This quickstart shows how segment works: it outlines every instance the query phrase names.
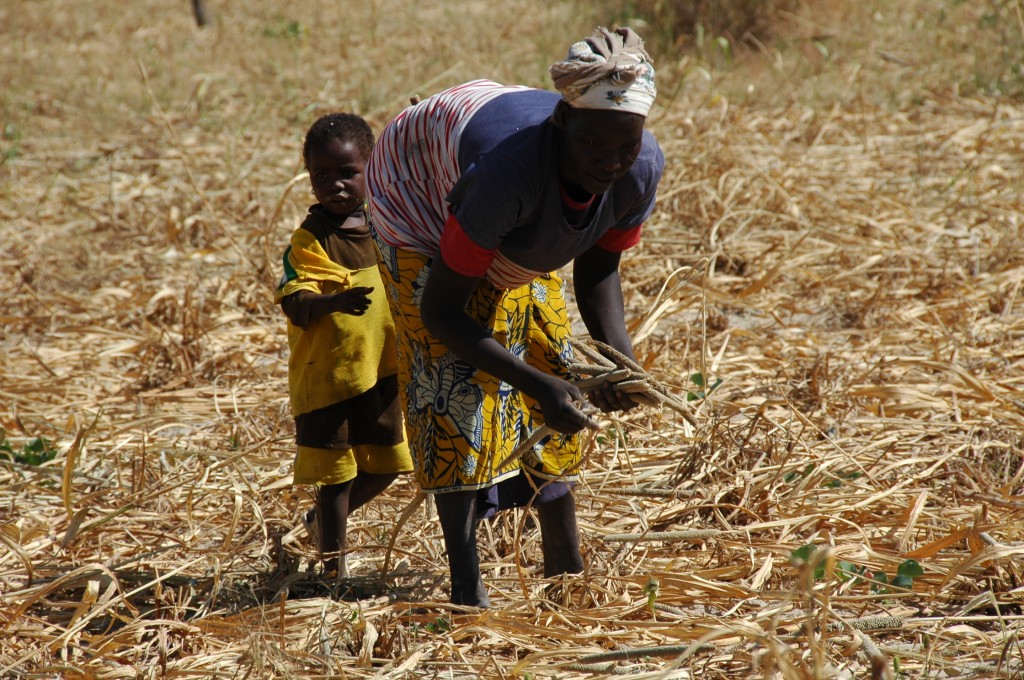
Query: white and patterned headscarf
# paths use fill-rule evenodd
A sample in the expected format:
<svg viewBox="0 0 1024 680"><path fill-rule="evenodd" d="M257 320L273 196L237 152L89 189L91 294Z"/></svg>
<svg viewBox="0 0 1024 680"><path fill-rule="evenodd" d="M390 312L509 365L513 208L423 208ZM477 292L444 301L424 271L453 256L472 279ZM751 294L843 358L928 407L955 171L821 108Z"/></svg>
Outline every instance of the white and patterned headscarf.
<svg viewBox="0 0 1024 680"><path fill-rule="evenodd" d="M612 32L600 26L591 36L571 46L566 60L554 63L549 69L556 88L568 104L575 108L613 110L639 114L646 117L656 96L653 65L640 37L630 28L620 28Z"/></svg>

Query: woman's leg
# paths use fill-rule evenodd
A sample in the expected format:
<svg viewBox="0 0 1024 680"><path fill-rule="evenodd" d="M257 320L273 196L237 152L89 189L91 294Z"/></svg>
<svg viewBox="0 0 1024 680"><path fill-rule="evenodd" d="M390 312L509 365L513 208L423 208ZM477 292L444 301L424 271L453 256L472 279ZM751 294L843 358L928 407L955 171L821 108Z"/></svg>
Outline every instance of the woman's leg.
<svg viewBox="0 0 1024 680"><path fill-rule="evenodd" d="M434 498L444 537L449 563L451 582L451 602L454 604L487 608L490 604L480 573L476 531L478 522L476 518L476 491L461 491L435 494Z"/></svg>
<svg viewBox="0 0 1024 680"><path fill-rule="evenodd" d="M572 493L566 493L558 498L536 506L541 531L544 562L544 576L550 577L562 574L575 574L584 572L584 567L580 548L574 497Z"/></svg>

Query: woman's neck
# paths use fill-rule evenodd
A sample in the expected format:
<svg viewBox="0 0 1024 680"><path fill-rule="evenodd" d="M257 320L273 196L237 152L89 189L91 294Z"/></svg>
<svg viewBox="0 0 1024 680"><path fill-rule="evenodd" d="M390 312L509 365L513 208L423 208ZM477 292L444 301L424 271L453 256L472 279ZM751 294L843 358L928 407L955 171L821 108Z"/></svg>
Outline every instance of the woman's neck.
<svg viewBox="0 0 1024 680"><path fill-rule="evenodd" d="M594 200L594 195L573 184L563 180L560 182L563 199L566 203L572 207L582 209L588 206Z"/></svg>

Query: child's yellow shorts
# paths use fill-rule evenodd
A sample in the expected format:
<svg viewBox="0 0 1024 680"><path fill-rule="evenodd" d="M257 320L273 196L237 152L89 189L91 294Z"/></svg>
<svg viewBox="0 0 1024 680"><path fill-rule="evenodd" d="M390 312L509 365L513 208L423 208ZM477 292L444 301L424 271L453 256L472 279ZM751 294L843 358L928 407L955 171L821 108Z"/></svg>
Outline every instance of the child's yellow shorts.
<svg viewBox="0 0 1024 680"><path fill-rule="evenodd" d="M299 446L293 466L293 483L299 485L321 485L340 484L355 478L359 470L371 474L388 474L409 472L414 469L407 442L396 445L359 445L353 448L341 450L332 450L303 446Z"/></svg>

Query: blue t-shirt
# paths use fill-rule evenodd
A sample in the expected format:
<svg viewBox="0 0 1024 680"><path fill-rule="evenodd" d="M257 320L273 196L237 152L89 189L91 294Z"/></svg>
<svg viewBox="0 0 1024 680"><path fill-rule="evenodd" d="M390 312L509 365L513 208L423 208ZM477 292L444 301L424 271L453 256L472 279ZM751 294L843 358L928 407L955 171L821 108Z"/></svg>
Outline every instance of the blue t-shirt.
<svg viewBox="0 0 1024 680"><path fill-rule="evenodd" d="M461 176L446 197L465 234L478 246L498 253L520 267L544 273L558 269L589 249L610 229L630 230L642 224L654 210L656 190L664 169L664 157L653 135L644 130L641 152L628 173L606 192L595 197L588 222L577 229L565 219L556 152L561 131L548 120L561 96L544 90L522 90L503 94L484 105L468 122L459 139L458 158Z"/></svg>

